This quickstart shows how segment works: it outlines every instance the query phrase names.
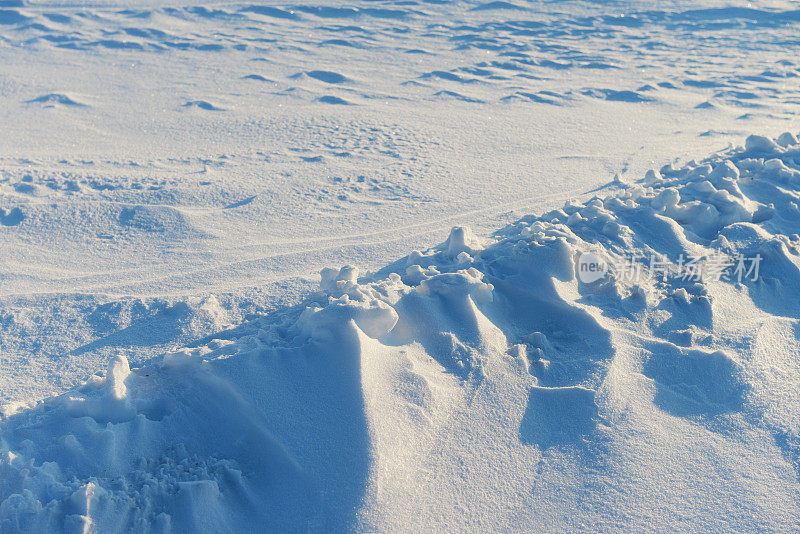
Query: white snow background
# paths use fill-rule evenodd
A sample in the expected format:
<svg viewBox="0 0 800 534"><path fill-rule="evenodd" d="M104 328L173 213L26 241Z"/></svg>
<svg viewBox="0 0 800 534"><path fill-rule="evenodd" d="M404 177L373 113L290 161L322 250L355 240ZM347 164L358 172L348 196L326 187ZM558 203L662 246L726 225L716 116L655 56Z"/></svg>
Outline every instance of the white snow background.
<svg viewBox="0 0 800 534"><path fill-rule="evenodd" d="M800 5L796 1L672 1L594 2L399 0L286 3L202 3L190 0L0 1L0 532L189 532L800 531L800 200ZM614 273L591 284L576 278L576 258L587 251L669 265L664 275L627 281ZM708 257L763 257L758 280L686 279L677 268L684 257Z"/></svg>

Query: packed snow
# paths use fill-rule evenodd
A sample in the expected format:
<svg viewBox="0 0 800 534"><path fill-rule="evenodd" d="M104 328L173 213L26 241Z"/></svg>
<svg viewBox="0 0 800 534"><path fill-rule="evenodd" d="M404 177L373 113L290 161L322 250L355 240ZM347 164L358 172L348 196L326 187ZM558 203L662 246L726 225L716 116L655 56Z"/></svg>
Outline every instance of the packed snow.
<svg viewBox="0 0 800 534"><path fill-rule="evenodd" d="M736 7L723 2L536 2L364 1L294 5L140 0L91 2L0 0L0 302L0 532L181 532L800 531L800 146L797 136L800 13L791 2L772 1Z"/></svg>

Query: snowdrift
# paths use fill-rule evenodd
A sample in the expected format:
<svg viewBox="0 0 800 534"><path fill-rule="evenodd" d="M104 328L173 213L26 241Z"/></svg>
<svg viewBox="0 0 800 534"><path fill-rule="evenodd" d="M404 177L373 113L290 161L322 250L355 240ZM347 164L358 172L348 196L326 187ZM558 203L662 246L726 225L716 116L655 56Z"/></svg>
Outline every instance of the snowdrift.
<svg viewBox="0 0 800 534"><path fill-rule="evenodd" d="M667 166L606 196L521 220L485 240L457 227L440 247L412 254L364 278L352 267L323 270L321 290L301 305L240 325L132 371L123 357L82 387L29 407L6 408L0 423L0 532L434 531L656 529L800 529L800 236L800 145L791 133L772 139L750 135L745 145L678 168ZM604 275L588 282L580 274L581 257L590 252L603 262ZM708 269L686 273L688 260ZM751 261L745 273L735 269L744 260Z"/></svg>

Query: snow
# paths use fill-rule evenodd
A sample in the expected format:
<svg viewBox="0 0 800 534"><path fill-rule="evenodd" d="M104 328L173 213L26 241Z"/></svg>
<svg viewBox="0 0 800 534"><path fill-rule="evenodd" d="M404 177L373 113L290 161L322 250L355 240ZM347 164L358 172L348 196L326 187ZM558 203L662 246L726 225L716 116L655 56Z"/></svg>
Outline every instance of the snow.
<svg viewBox="0 0 800 534"><path fill-rule="evenodd" d="M658 2L310 2L303 5L102 0L93 3L0 1L0 8L0 249L0 532L441 531L790 531L800 529L800 150L797 137L797 11L792 3ZM688 257L706 267L698 277L687 276ZM591 279L579 276L581 264L603 265ZM758 259L758 276L738 269Z"/></svg>

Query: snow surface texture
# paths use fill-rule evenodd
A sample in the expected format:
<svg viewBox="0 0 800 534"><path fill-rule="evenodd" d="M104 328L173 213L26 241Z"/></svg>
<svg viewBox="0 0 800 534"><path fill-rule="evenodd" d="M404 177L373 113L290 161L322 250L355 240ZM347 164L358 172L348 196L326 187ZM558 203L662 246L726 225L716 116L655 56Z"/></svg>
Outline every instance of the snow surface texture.
<svg viewBox="0 0 800 534"><path fill-rule="evenodd" d="M586 199L617 176L628 183L668 161L698 159L754 132L776 134L791 129L800 107L796 5L785 1L756 2L749 8L731 8L721 1L552 2L408 1L192 2L185 0L0 0L0 367L0 403L30 402L63 392L85 380L121 351L134 366L247 318L299 300L316 285L316 274L325 266L353 264L372 271L416 248L428 248L453 225L469 225L482 236L524 215L551 210L570 198Z"/></svg>
<svg viewBox="0 0 800 534"><path fill-rule="evenodd" d="M796 131L800 108L796 3L777 0L734 7L723 1L527 2L364 0L265 4L172 0L99 0L91 2L0 0L0 335L0 532L332 531L643 530L798 530L799 409L798 404L798 148L794 136L749 137L743 150L732 149L750 132ZM675 274L636 286L619 279L587 285L575 280L575 256L587 249L611 258L632 252L669 259L720 253L764 256L760 282L687 282ZM458 224L443 246L385 265L414 249L425 249ZM718 154L700 163L676 163Z"/></svg>
<svg viewBox="0 0 800 534"><path fill-rule="evenodd" d="M113 359L106 374L64 394L5 415L0 428L0 524L4 531L247 531L316 531L681 530L790 531L800 529L800 300L800 145L791 133L776 140L751 135L745 145L678 169L667 166L618 192L519 220L485 241L459 226L441 246L411 255L363 279L353 267L323 270L321 290L301 305L249 321L131 371L124 356ZM611 275L589 285L576 279L576 257L589 249L610 257L633 253L675 264L680 256L762 255L759 281L685 280L677 270L629 284Z"/></svg>

